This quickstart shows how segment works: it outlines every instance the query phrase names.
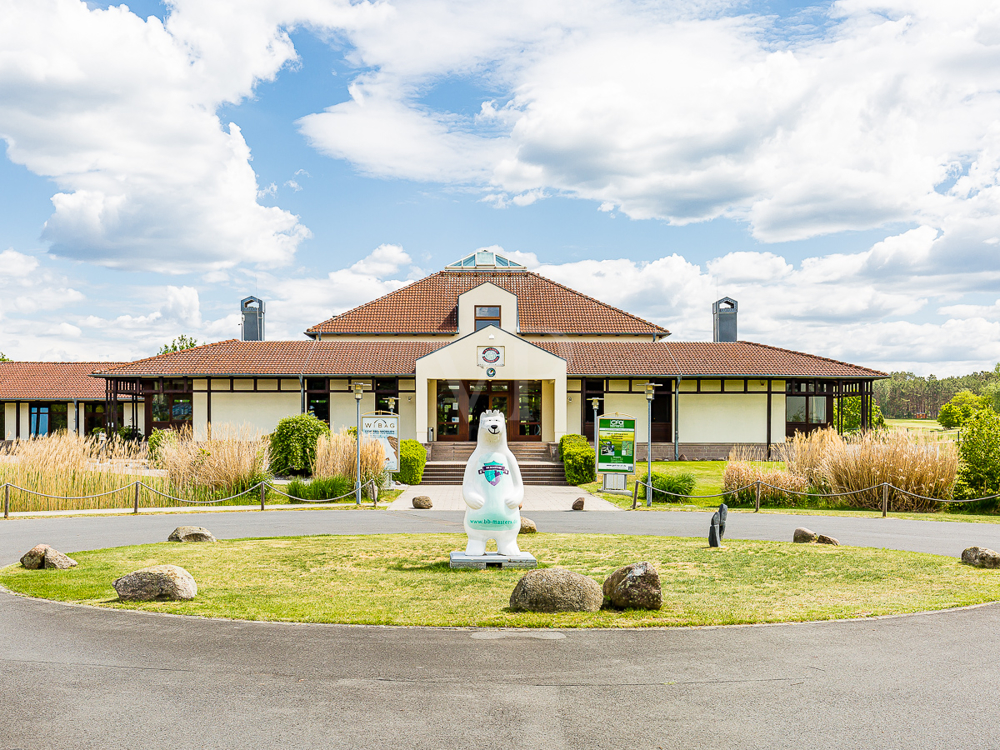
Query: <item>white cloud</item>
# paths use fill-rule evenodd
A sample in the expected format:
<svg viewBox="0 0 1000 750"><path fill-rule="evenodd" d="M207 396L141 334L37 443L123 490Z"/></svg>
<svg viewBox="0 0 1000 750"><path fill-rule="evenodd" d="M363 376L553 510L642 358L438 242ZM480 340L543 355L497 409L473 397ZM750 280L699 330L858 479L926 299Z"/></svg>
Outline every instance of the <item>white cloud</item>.
<svg viewBox="0 0 1000 750"><path fill-rule="evenodd" d="M58 255L120 268L156 270L173 273L196 268L221 268L244 262L271 265L287 263L309 231L290 212L257 204L258 188L247 145L238 126L220 123L214 111L223 102L235 102L250 94L255 81L269 79L296 54L278 23L281 19L263 8L240 10L185 0L176 0L166 25L154 17L142 21L124 6L92 10L77 0L12 0L4 4L0 26L0 134L6 142L8 159L52 180L60 189L52 198L54 211L42 234Z"/></svg>
<svg viewBox="0 0 1000 750"><path fill-rule="evenodd" d="M11 277L23 277L27 276L36 270L39 264L36 258L15 251L11 248L0 253L0 269L2 269L4 275Z"/></svg>

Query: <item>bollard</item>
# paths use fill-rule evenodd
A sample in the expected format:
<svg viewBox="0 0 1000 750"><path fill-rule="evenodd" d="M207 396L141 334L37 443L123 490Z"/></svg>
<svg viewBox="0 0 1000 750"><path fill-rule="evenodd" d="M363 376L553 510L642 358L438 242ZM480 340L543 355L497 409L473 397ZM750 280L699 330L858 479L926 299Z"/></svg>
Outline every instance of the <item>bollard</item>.
<svg viewBox="0 0 1000 750"><path fill-rule="evenodd" d="M9 518L9 506L10 486L9 482L4 485L4 518L7 519Z"/></svg>
<svg viewBox="0 0 1000 750"><path fill-rule="evenodd" d="M265 509L266 487L265 483L261 483L260 488L260 510L264 511Z"/></svg>
<svg viewBox="0 0 1000 750"><path fill-rule="evenodd" d="M755 483L756 484L755 493L755 513L759 512L761 495L761 480L757 479Z"/></svg>
<svg viewBox="0 0 1000 750"><path fill-rule="evenodd" d="M887 517L889 486L888 482L883 482L882 485L883 490L882 507L882 516L883 518Z"/></svg>
<svg viewBox="0 0 1000 750"><path fill-rule="evenodd" d="M140 484L138 481L134 483L134 514L139 514L139 488Z"/></svg>

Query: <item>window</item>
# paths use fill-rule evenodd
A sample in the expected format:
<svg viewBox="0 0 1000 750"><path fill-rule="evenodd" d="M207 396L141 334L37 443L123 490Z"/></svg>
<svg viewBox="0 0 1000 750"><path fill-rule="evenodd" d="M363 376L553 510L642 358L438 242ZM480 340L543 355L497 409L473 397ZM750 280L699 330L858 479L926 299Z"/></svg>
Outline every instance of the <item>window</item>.
<svg viewBox="0 0 1000 750"><path fill-rule="evenodd" d="M34 436L43 436L49 434L49 409L48 405L30 405L29 435Z"/></svg>
<svg viewBox="0 0 1000 750"><path fill-rule="evenodd" d="M501 309L499 306L475 306L475 330L477 331L488 326L493 326L500 327Z"/></svg>
<svg viewBox="0 0 1000 750"><path fill-rule="evenodd" d="M795 423L806 423L806 412L807 398L804 396L786 396L786 422Z"/></svg>
<svg viewBox="0 0 1000 750"><path fill-rule="evenodd" d="M381 411L398 413L399 399L398 378L376 378L374 382L375 390L375 407L376 411ZM392 408L390 408L390 398L395 399L392 403Z"/></svg>
<svg viewBox="0 0 1000 750"><path fill-rule="evenodd" d="M809 399L809 424L825 424L827 421L827 398L824 396L811 396Z"/></svg>

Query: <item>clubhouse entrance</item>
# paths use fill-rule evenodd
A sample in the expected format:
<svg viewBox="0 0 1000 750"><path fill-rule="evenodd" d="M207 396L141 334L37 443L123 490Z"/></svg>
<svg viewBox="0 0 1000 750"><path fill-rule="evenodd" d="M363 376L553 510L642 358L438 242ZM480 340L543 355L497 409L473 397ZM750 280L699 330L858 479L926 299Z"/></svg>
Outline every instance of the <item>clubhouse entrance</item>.
<svg viewBox="0 0 1000 750"><path fill-rule="evenodd" d="M476 441L480 416L486 409L502 411L507 417L508 441L542 441L542 382L538 380L437 380L437 416L436 439L444 441Z"/></svg>

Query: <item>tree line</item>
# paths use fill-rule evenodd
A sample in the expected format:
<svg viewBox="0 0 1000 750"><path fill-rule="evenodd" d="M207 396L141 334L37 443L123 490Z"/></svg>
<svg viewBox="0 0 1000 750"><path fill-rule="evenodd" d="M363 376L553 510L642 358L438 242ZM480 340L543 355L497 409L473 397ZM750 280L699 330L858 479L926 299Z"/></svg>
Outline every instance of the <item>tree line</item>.
<svg viewBox="0 0 1000 750"><path fill-rule="evenodd" d="M950 401L960 391L970 391L977 395L983 395L1000 386L1000 363L991 371L985 370L967 375L939 378L933 375L917 376L910 372L893 372L888 379L876 381L874 385L875 399L886 418L908 418L920 415L936 419L942 406Z"/></svg>

